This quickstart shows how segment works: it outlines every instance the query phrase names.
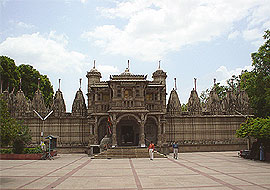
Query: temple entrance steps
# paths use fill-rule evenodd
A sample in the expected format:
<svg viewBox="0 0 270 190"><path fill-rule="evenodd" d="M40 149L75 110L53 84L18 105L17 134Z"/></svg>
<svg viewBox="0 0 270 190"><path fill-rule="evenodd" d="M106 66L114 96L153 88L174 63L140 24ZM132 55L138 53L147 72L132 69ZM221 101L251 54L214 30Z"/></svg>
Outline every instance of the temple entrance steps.
<svg viewBox="0 0 270 190"><path fill-rule="evenodd" d="M98 154L93 156L92 159L107 159L124 158L149 158L149 156L148 149L144 147L114 147L116 148L111 148ZM154 158L166 158L166 155L164 155L160 153L155 151L154 154Z"/></svg>

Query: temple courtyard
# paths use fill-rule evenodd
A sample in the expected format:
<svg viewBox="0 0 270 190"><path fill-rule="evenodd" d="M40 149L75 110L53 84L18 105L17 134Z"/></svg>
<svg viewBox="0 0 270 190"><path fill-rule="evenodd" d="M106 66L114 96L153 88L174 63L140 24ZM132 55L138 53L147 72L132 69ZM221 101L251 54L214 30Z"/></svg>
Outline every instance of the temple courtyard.
<svg viewBox="0 0 270 190"><path fill-rule="evenodd" d="M179 153L179 160L174 160L171 155L166 158L157 158L152 161L146 158L122 159L92 159L84 154L61 154L56 156L54 160L0 160L1 180L0 184L1 190L24 189L63 189L67 190L84 189L172 189L178 189L227 190L231 189L236 190L240 189L249 190L253 190L270 189L270 163L243 159L238 157L235 150L230 152L211 152Z"/></svg>

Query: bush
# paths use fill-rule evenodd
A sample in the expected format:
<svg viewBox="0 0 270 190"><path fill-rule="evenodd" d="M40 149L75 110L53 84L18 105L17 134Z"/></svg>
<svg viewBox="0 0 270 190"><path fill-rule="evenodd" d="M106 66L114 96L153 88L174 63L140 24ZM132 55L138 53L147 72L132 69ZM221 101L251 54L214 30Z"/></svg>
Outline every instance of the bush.
<svg viewBox="0 0 270 190"><path fill-rule="evenodd" d="M2 95L0 95L0 145L1 147L6 146L13 146L13 152L18 154L23 152L24 146L31 141L31 137L30 132L28 126L24 125L21 121L17 121L17 120L11 117L8 111L7 103L4 99Z"/></svg>
<svg viewBox="0 0 270 190"><path fill-rule="evenodd" d="M23 153L26 154L34 154L43 153L43 152L41 148L42 147L37 146L39 147L31 148L24 148L24 149Z"/></svg>
<svg viewBox="0 0 270 190"><path fill-rule="evenodd" d="M9 154L13 153L11 148L9 149L0 149L0 154Z"/></svg>

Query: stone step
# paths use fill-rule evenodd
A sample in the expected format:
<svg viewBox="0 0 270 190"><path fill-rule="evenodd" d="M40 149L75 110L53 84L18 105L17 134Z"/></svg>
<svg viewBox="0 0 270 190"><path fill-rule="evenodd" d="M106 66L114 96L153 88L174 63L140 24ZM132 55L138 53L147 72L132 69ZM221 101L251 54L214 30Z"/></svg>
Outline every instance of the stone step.
<svg viewBox="0 0 270 190"><path fill-rule="evenodd" d="M93 156L92 158L95 159L101 159L118 158L149 158L148 148L134 147L114 147L116 148L112 148ZM157 158L166 158L166 156L155 151L154 153L154 157Z"/></svg>

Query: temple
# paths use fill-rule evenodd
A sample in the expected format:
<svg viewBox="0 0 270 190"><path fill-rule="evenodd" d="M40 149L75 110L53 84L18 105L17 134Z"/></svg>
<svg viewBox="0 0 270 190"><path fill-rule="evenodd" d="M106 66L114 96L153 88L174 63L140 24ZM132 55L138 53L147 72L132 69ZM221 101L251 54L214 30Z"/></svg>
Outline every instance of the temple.
<svg viewBox="0 0 270 190"><path fill-rule="evenodd" d="M112 146L135 146L144 147L151 141L160 146L176 141L187 148L203 146L210 150L212 145L223 145L224 150L232 150L244 144L243 140L235 138L235 131L246 118L250 114L250 110L247 94L241 89L236 93L228 89L225 99L221 100L216 93L215 88L210 92L210 96L205 106L202 106L196 90L196 78L195 81L195 87L191 92L187 106L187 110L182 110L181 104L176 89L176 83L174 89L171 90L168 101L166 101L166 83L167 73L160 68L160 63L157 70L152 73L152 80L148 80L146 75L141 75L130 73L129 63L124 72L118 75L111 75L109 81L102 81L101 73L96 69L94 62L94 66L86 75L88 82L86 98L88 102L85 102L84 94L81 89L81 79L79 88L75 95L71 113L66 112L66 107L60 87L60 80L59 83L59 88L56 92L51 107L46 107L40 90L38 88L33 99L27 101L21 88L17 93L6 90L2 92L3 96L8 103L8 108L12 116L23 121L30 128L32 136L32 144L39 144L43 136L53 135L58 137L58 147L72 151L79 152L84 150L90 145L98 145L105 136L112 138ZM35 112L44 117L53 110L51 115L45 120L40 119Z"/></svg>

